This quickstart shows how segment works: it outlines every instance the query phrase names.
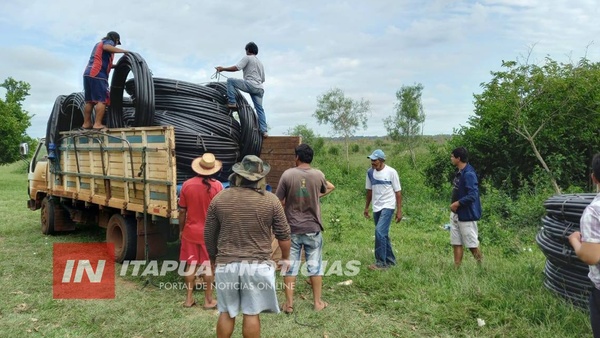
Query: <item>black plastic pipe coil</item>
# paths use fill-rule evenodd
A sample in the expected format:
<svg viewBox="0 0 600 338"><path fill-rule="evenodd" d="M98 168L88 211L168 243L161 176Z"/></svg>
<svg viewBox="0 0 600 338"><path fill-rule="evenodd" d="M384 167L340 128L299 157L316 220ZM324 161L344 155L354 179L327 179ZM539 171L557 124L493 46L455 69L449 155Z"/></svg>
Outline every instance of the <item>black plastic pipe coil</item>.
<svg viewBox="0 0 600 338"><path fill-rule="evenodd" d="M596 195L592 193L566 194L552 196L543 203L547 213L542 219L542 227L536 236L536 242L546 257L544 286L564 298L570 301L575 305L583 308L587 308L589 294L594 286L587 276L589 271L588 265L582 262L576 255L568 240L569 235L575 231L579 231L579 221L584 210L592 201Z"/></svg>
<svg viewBox="0 0 600 338"><path fill-rule="evenodd" d="M105 123L111 128L154 126L173 126L175 130L175 139L177 170L177 180L179 184L187 179L196 175L190 168L192 160L206 152L214 153L217 159L223 161L223 170L217 175L219 180L226 181L233 165L246 155L260 155L262 144L262 137L259 132L257 114L242 94L236 89L236 103L239 111L234 112L227 108L226 86L225 82L213 82L203 85L164 78L154 78L145 60L137 53L129 52L120 58L114 70L110 91L110 104L107 111ZM83 124L84 93L74 93L67 96L62 95L57 98L48 123L46 137L52 143L60 132L78 128ZM131 97L124 97L125 92ZM131 73L133 78L127 79Z"/></svg>

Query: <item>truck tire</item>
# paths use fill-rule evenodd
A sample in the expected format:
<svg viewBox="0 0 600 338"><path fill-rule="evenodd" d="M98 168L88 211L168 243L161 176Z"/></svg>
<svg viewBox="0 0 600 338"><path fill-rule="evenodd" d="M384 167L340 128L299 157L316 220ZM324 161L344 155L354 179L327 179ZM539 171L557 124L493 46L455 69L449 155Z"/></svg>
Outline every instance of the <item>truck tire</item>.
<svg viewBox="0 0 600 338"><path fill-rule="evenodd" d="M41 230L44 235L51 235L55 233L54 227L55 223L55 203L48 195L42 200L41 207L41 213L40 211L41 219Z"/></svg>
<svg viewBox="0 0 600 338"><path fill-rule="evenodd" d="M111 216L108 222L106 236L106 243L113 243L115 248L115 258L116 262L121 263L125 260L132 260L136 258L137 242L137 223L135 218L130 216L125 217L118 213Z"/></svg>

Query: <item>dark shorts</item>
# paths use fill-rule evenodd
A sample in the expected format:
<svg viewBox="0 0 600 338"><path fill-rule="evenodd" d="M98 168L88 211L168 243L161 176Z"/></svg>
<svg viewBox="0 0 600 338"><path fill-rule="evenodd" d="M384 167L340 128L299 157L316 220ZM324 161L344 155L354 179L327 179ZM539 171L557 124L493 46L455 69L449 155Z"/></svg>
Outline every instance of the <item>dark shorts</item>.
<svg viewBox="0 0 600 338"><path fill-rule="evenodd" d="M84 90L84 98L85 102L100 103L109 104L109 89L108 80L106 79L95 78L87 76L83 76Z"/></svg>

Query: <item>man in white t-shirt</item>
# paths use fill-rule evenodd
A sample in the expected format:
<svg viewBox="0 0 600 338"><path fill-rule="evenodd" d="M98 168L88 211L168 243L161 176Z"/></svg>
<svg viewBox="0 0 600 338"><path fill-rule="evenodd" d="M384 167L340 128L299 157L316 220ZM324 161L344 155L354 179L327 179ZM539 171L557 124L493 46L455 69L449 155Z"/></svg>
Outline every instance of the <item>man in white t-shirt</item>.
<svg viewBox="0 0 600 338"><path fill-rule="evenodd" d="M392 218L393 216L397 224L402 218L402 201L400 180L397 171L392 167L385 165L385 155L382 150L377 149L368 157L371 161L371 168L367 171L365 188L367 190L364 216L369 219L369 206L372 201L373 215L375 226L375 263L367 267L372 270L383 270L396 265L396 259L391 244L389 236L389 230ZM394 210L396 210L395 217L394 217Z"/></svg>
<svg viewBox="0 0 600 338"><path fill-rule="evenodd" d="M241 70L243 71L243 79L231 78L227 78L227 94L228 102L227 107L233 110L237 110L236 97L236 88L249 94L252 100L258 117L259 125L259 131L264 138L268 137L266 118L262 104L264 93L263 83L265 82L265 76L262 62L257 58L258 48L254 42L249 42L245 47L246 54L236 65L228 67L216 66L217 72L227 71L234 72Z"/></svg>
<svg viewBox="0 0 600 338"><path fill-rule="evenodd" d="M582 215L580 221L580 231L573 232L569 237L569 241L578 257L585 263L589 265L589 272L588 276L594 286L590 295L589 300L590 320L594 337L600 337L600 194L598 194L591 203L587 206ZM594 184L600 188L600 154L596 154L593 158L592 163L592 172L591 177Z"/></svg>

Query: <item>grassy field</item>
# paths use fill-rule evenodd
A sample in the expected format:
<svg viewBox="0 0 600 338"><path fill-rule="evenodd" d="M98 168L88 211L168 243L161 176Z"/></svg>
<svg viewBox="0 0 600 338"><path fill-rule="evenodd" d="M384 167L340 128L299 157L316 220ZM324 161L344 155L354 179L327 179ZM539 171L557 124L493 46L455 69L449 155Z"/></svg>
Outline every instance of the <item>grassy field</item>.
<svg viewBox="0 0 600 338"><path fill-rule="evenodd" d="M423 185L423 178L409 167L407 158L390 159L387 163L398 169L402 181L405 219L391 228L391 236L399 265L388 271L370 271L365 267L373 262L374 224L361 216L364 205L364 172L370 163L365 157L373 147L363 145L351 155L349 172L342 156L324 149L314 162L338 188L335 192L323 199L323 221L326 229L324 255L328 262L359 260L361 264L358 276L334 276L325 277L323 297L330 305L323 312L315 313L312 309L310 288L302 282L297 284L295 315L261 315L263 337L571 337L592 336L587 313L563 301L542 287L545 258L535 244L536 224L516 230L503 228L502 224L480 222L484 263L480 268L468 254L461 269L454 269L448 235L442 226L447 223L449 202ZM39 211L33 212L25 207L27 186L26 174L17 170L22 165L0 166L0 332L6 337L210 337L215 335L216 312L193 308L181 308L185 291L157 287L163 282L181 282L175 274L153 280L145 277L117 277L115 300L55 300L52 296L52 243L104 241L104 229L84 227L69 235L45 236L40 233ZM177 243L173 243L167 259L177 259ZM234 336L241 337L241 318L239 318ZM341 286L336 283L353 279L353 285ZM486 321L484 326L478 326L477 318ZM280 290L280 303L284 294ZM196 299L202 300L198 291Z"/></svg>

